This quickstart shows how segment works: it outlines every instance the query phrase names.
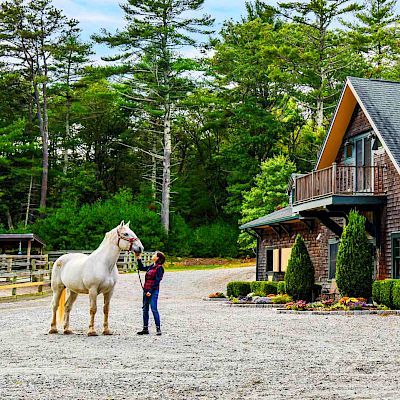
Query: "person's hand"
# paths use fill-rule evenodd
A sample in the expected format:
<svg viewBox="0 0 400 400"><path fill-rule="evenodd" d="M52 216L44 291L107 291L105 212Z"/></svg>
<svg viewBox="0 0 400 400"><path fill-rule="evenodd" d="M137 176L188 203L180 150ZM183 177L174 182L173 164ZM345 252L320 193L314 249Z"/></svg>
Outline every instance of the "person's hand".
<svg viewBox="0 0 400 400"><path fill-rule="evenodd" d="M148 291L146 294L147 297L150 297L151 295L150 291L149 293Z"/></svg>
<svg viewBox="0 0 400 400"><path fill-rule="evenodd" d="M139 260L141 260L141 254L137 255L136 254L136 259Z"/></svg>

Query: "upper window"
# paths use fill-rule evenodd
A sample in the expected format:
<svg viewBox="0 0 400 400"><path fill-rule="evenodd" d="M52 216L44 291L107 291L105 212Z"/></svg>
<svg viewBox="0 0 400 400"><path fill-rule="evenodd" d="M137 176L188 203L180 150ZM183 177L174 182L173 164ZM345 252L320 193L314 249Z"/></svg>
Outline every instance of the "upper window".
<svg viewBox="0 0 400 400"><path fill-rule="evenodd" d="M345 149L345 157L348 158L352 158L353 156L353 143L348 142L347 144L346 142Z"/></svg>
<svg viewBox="0 0 400 400"><path fill-rule="evenodd" d="M394 233L391 235L392 255L392 278L396 279L400 279L400 233Z"/></svg>

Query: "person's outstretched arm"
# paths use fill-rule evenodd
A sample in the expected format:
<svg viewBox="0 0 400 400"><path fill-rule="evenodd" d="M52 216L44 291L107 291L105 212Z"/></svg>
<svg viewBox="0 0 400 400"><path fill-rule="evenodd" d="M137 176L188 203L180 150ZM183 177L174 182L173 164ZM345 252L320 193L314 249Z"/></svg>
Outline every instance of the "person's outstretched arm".
<svg viewBox="0 0 400 400"><path fill-rule="evenodd" d="M148 269L148 267L144 266L143 262L142 262L141 258L138 257L137 260L138 269L141 271L147 271Z"/></svg>

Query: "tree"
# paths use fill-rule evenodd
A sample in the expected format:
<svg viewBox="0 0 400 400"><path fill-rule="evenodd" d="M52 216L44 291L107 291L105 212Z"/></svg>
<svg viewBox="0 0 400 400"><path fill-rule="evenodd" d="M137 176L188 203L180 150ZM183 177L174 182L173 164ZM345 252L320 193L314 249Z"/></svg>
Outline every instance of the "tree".
<svg viewBox="0 0 400 400"><path fill-rule="evenodd" d="M63 112L65 120L65 133L62 141L64 162L63 163L63 174L67 173L69 158L68 156L69 144L71 133L71 109L74 98L74 86L84 73L84 69L89 60L89 56L93 54L91 44L81 42L80 37L81 30L78 26L79 22L71 18L66 24L59 38L59 43L54 49L53 56L55 62L51 69L53 73L53 79L56 86L52 88L60 96L64 99L65 111Z"/></svg>
<svg viewBox="0 0 400 400"><path fill-rule="evenodd" d="M313 265L304 241L299 233L296 237L295 242L292 248L290 257L285 275L286 292L296 300L300 300L311 301L313 288L315 279L313 274L315 274Z"/></svg>
<svg viewBox="0 0 400 400"><path fill-rule="evenodd" d="M393 65L399 62L399 54L398 47L400 39L400 32L398 26L400 18L396 11L397 0L367 0L362 10L356 13L356 22L345 23L346 26L351 29L349 33L350 41L353 47L357 52L361 53L365 61L366 67L365 75L369 78L385 78L393 76Z"/></svg>
<svg viewBox="0 0 400 400"><path fill-rule="evenodd" d="M60 32L65 22L65 18L60 11L51 5L51 0L33 0L26 3L22 0L0 2L0 39L2 40L0 53L14 62L16 67L23 73L32 87L40 133L42 140L42 174L40 206L43 210L46 206L48 183L49 161L48 98L49 65L54 47L57 42L57 36Z"/></svg>
<svg viewBox="0 0 400 400"><path fill-rule="evenodd" d="M129 0L122 7L128 23L125 29L112 35L104 31L102 36L95 36L95 40L105 43L112 47L119 47L125 52L112 59L117 59L127 61L131 64L133 73L130 83L133 90L132 96L135 100L135 107L141 106L141 113L151 112L153 116L157 115L156 119L148 119L152 124L152 130L162 137L163 145L163 156L161 222L167 232L169 231L171 176L172 136L173 131L174 117L179 110L179 100L186 96L188 89L188 83L187 72L197 68L196 62L179 54L179 49L186 46L192 47L196 45L196 41L191 34L199 34L210 33L209 27L214 22L208 15L198 18L187 16L199 9L205 0ZM137 75L148 78L137 81ZM157 114L154 109L159 109Z"/></svg>
<svg viewBox="0 0 400 400"><path fill-rule="evenodd" d="M342 296L363 297L368 299L372 293L373 271L373 257L365 228L365 223L366 219L357 212L352 210L349 215L348 222L344 228L341 237L337 258L336 281L339 291Z"/></svg>
<svg viewBox="0 0 400 400"><path fill-rule="evenodd" d="M277 50L282 60L282 66L293 77L290 81L299 101L303 101L312 114L317 128L322 129L326 123L325 116L325 107L334 107L338 93L344 79L350 70L356 70L358 59L350 51L345 40L345 34L341 31L332 29L333 23L347 14L361 8L355 3L348 0L333 1L329 0L306 0L287 3L278 3L280 14L293 23L285 25L282 40L277 46Z"/></svg>
<svg viewBox="0 0 400 400"><path fill-rule="evenodd" d="M278 207L285 207L288 199L287 192L288 183L291 176L295 171L295 165L284 156L280 155L267 160L261 163L261 172L255 177L255 185L248 191L244 193L244 200L242 206L242 217L239 223L243 224L273 212ZM242 233L239 238L239 242L243 250L250 250L254 248L254 240L250 239L248 234Z"/></svg>

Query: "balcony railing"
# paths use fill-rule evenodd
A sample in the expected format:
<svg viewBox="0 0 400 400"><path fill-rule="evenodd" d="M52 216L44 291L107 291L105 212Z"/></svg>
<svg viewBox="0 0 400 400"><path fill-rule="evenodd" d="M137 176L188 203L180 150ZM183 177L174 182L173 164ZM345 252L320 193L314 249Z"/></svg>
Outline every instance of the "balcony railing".
<svg viewBox="0 0 400 400"><path fill-rule="evenodd" d="M364 194L381 195L385 194L384 180L385 166L356 166L338 165L334 164L330 167L315 171L306 175L296 178L294 183L295 187L294 204L300 203L336 194L341 195L353 195Z"/></svg>

